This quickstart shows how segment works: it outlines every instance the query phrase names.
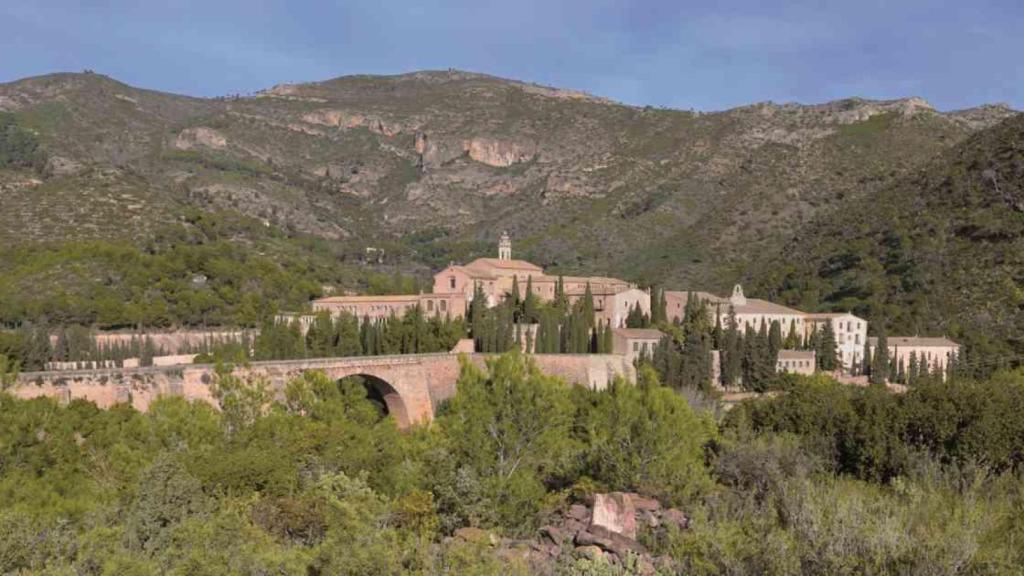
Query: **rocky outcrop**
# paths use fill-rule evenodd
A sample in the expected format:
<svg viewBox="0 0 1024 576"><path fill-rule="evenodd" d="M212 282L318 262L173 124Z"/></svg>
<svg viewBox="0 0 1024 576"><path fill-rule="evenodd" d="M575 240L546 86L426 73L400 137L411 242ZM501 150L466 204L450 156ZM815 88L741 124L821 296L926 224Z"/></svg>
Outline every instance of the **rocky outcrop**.
<svg viewBox="0 0 1024 576"><path fill-rule="evenodd" d="M181 150L190 150L201 147L216 149L223 149L227 147L228 143L227 139L219 132L211 128L205 127L196 127L192 128L188 128L179 133L174 142L174 147Z"/></svg>
<svg viewBox="0 0 1024 576"><path fill-rule="evenodd" d="M420 156L422 168L426 169L439 167L465 155L474 161L493 167L507 167L534 159L537 154L537 147L534 143L515 142L486 137L476 137L457 143L452 141L431 137L427 132L416 132L414 139L414 148Z"/></svg>
<svg viewBox="0 0 1024 576"><path fill-rule="evenodd" d="M636 513L631 496L620 492L608 494L598 494L594 496L594 503L590 525L592 529L597 528L615 533L632 539L636 538L637 527L635 515Z"/></svg>
<svg viewBox="0 0 1024 576"><path fill-rule="evenodd" d="M499 167L507 167L518 163L527 162L533 159L537 153L536 145L531 144L512 142L483 137L476 137L465 142L463 148L471 159L490 166Z"/></svg>
<svg viewBox="0 0 1024 576"><path fill-rule="evenodd" d="M604 561L614 566L624 566L629 562L639 574L674 573L675 567L671 558L652 555L637 539L642 532L653 533L669 529L687 529L689 521L683 513L673 508L664 509L657 500L642 497L634 493L615 492L607 494L595 494L588 499L588 504L573 504L539 529L536 538L530 541L498 539L491 533L475 528L464 528L456 531L454 539L496 547L502 556L525 558L538 574L555 574L555 565L564 565L565 558L582 558Z"/></svg>
<svg viewBox="0 0 1024 576"><path fill-rule="evenodd" d="M403 128L400 124L387 121L379 117L354 114L334 109L322 109L303 114L302 120L308 123L347 129L365 127L371 132L390 137L400 134Z"/></svg>

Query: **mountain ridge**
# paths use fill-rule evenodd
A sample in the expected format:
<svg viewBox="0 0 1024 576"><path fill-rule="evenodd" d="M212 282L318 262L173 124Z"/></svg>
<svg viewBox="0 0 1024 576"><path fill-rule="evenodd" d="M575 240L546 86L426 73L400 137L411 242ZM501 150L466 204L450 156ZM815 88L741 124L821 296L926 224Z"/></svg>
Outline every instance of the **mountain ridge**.
<svg viewBox="0 0 1024 576"><path fill-rule="evenodd" d="M496 234L507 228L515 237L517 253L555 271L613 274L639 282L721 290L746 277L755 264L775 253L814 219L883 189L955 145L1015 114L997 105L940 113L920 99L872 100L853 98L813 105L763 103L716 112L696 112L627 105L476 73L434 71L392 76L347 76L244 97L197 98L135 88L98 74L55 74L0 85L0 112L38 141L48 158L45 169L0 168L0 243L19 247L96 240L151 246L181 227L194 234L195 211L253 223L237 227L235 241L255 247L266 239L261 230L292 244L318 242L349 263L371 246L388 254L384 268L420 275L445 264L491 253ZM310 272L325 282L337 274Z"/></svg>

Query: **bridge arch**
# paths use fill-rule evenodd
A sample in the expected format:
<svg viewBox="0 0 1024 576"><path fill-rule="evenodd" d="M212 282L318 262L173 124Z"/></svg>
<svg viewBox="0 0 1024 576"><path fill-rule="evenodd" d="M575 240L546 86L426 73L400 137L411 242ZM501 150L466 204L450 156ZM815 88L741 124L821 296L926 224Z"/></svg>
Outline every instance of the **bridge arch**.
<svg viewBox="0 0 1024 576"><path fill-rule="evenodd" d="M386 415L393 416L399 428L406 428L411 425L411 421L406 403L402 396L392 383L380 376L365 372L356 372L349 374L345 374L337 378L338 383L350 379L359 379L366 390L368 399L381 407Z"/></svg>

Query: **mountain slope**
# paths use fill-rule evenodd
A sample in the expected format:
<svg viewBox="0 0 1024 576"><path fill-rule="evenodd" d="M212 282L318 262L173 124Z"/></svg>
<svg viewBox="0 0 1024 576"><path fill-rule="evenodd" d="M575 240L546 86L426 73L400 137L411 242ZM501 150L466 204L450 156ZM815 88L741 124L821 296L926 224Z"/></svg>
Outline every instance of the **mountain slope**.
<svg viewBox="0 0 1024 576"><path fill-rule="evenodd" d="M584 94L449 70L387 77L353 76L318 83L278 86L250 98L198 99L137 89L96 74L57 74L0 85L0 110L38 140L48 159L44 170L0 166L0 245L26 247L85 240L117 241L144 248L183 234L203 237L194 225L196 211L254 223L235 227L229 240L284 260L304 252L280 249L281 243L319 242L342 263L358 260L367 247L382 248L391 269L424 275L429 268L491 252L495 237L505 228L514 235L517 254L558 270L614 274L640 281L666 281L682 287L721 289L740 277L816 217L885 188L941 152L1013 113L1002 106L939 114L919 99L876 101L853 99L812 106L763 104L712 113L629 107ZM316 267L310 278L334 284L338 275ZM279 246L269 251L260 225Z"/></svg>
<svg viewBox="0 0 1024 576"><path fill-rule="evenodd" d="M907 334L948 334L969 344L977 353L1008 360L1024 353L1024 127L1024 115L1018 115L977 134L892 185L846 205L841 212L822 216L788 243L776 257L753 274L763 292L806 307L852 310L871 319L884 321L891 331Z"/></svg>

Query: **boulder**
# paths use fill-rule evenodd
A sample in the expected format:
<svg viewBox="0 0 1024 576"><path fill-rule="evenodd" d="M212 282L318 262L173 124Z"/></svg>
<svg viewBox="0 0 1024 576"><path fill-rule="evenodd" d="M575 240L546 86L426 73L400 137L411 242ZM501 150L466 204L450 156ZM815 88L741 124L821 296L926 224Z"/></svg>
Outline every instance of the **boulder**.
<svg viewBox="0 0 1024 576"><path fill-rule="evenodd" d="M604 552L600 547L592 545L587 545L583 546L579 546L573 551L577 557L595 560L604 558Z"/></svg>
<svg viewBox="0 0 1024 576"><path fill-rule="evenodd" d="M687 516L682 512L674 508L670 508L662 512L661 519L664 524L673 524L682 530L688 528L690 522Z"/></svg>
<svg viewBox="0 0 1024 576"><path fill-rule="evenodd" d="M572 504L569 509L567 515L570 518L580 522L590 522L590 513L586 506L578 504Z"/></svg>
<svg viewBox="0 0 1024 576"><path fill-rule="evenodd" d="M575 544L578 546L597 546L605 551L613 553L620 557L624 557L627 553L632 552L641 553L645 551L644 547L634 539L626 537L620 534L610 531L599 526L594 526L587 530L581 531L575 536Z"/></svg>
<svg viewBox="0 0 1024 576"><path fill-rule="evenodd" d="M627 494L633 505L637 511L649 511L653 512L661 509L661 505L658 500L651 498L646 498L636 494Z"/></svg>
<svg viewBox="0 0 1024 576"><path fill-rule="evenodd" d="M471 543L486 544L494 546L500 542L497 536L485 530L474 527L463 527L455 530L454 535L456 539Z"/></svg>
<svg viewBox="0 0 1024 576"><path fill-rule="evenodd" d="M564 538L562 531L558 527L549 525L541 527L539 531L543 539L545 539L556 546L560 546Z"/></svg>
<svg viewBox="0 0 1024 576"><path fill-rule="evenodd" d="M590 523L590 528L598 527L634 540L637 532L636 514L633 502L629 495L619 492L605 494L595 494L594 499L593 511Z"/></svg>

